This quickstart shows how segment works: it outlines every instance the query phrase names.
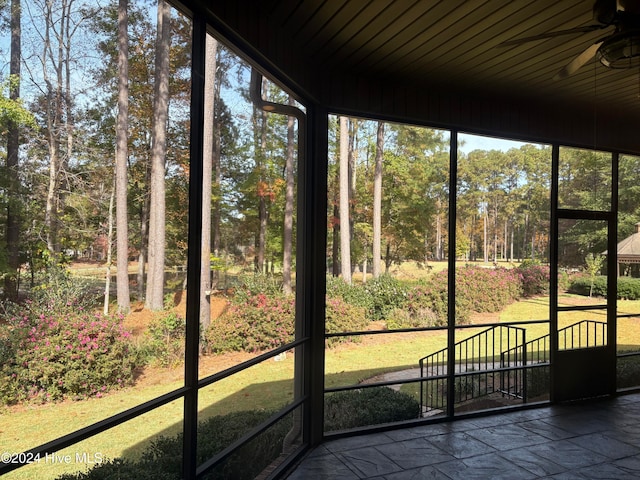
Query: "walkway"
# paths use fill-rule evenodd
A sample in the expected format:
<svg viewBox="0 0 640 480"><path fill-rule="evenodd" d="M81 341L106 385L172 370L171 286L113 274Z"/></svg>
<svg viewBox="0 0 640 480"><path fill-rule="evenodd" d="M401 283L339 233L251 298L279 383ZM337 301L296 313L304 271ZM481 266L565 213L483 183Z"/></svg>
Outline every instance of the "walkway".
<svg viewBox="0 0 640 480"><path fill-rule="evenodd" d="M629 479L640 478L640 393L580 404L554 406L397 430L340 439L325 443L310 453L287 480L308 480L319 479L342 480L372 479L379 480L416 480L429 479L452 480L518 480L542 478L562 480L595 479Z"/></svg>

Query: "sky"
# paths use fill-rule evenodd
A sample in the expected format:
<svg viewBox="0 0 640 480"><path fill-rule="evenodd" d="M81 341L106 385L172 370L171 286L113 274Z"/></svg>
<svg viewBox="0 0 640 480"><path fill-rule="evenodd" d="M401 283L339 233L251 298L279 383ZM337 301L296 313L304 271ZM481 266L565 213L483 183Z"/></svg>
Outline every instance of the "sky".
<svg viewBox="0 0 640 480"><path fill-rule="evenodd" d="M460 133L458 137L460 143L459 148L460 151L466 153L476 150L494 150L507 151L513 148L517 149L526 144L532 144L532 142L524 142L501 139L501 138L485 136L466 134Z"/></svg>

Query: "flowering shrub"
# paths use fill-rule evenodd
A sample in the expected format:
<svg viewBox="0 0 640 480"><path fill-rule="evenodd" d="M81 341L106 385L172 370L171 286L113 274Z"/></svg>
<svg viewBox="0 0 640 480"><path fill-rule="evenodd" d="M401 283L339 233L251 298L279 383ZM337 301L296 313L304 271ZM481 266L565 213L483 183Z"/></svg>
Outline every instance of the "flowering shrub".
<svg viewBox="0 0 640 480"><path fill-rule="evenodd" d="M372 312L374 308L374 305L371 291L365 288L360 284L348 284L340 277L327 276L326 285L326 295L330 298L339 298L351 305L364 308L366 312Z"/></svg>
<svg viewBox="0 0 640 480"><path fill-rule="evenodd" d="M515 269L507 269L503 268L489 269L474 267L464 267L456 270L456 297L462 296L470 310L477 312L497 312L522 296L522 282L520 273Z"/></svg>
<svg viewBox="0 0 640 480"><path fill-rule="evenodd" d="M276 348L293 340L294 332L295 300L293 296L287 296L280 294L269 296L263 293L251 296L242 291L236 294L247 300L243 304L234 299L224 314L217 319L213 321L205 333L205 337L208 349L214 353L219 353L227 351L243 351L254 352Z"/></svg>
<svg viewBox="0 0 640 480"><path fill-rule="evenodd" d="M326 310L325 314L326 320L325 328L327 333L337 333L353 331L362 331L367 327L368 321L366 318L364 308L351 305L340 298L326 298ZM354 336L348 337L334 337L327 339L327 345L332 346L351 341L359 341L361 337Z"/></svg>
<svg viewBox="0 0 640 480"><path fill-rule="evenodd" d="M112 389L132 383L135 356L128 339L129 333L123 329L121 317L111 317L100 314L92 315L87 313L41 314L35 317L28 314L10 318L3 328L5 340L13 347L10 353L4 352L5 361L0 370L0 402L9 404L23 401L50 402L66 398L79 399L90 397L99 397Z"/></svg>
<svg viewBox="0 0 640 480"><path fill-rule="evenodd" d="M550 272L549 267L538 264L523 262L517 269L522 279L522 285L523 295L527 297L539 295L545 295L549 293L550 279Z"/></svg>
<svg viewBox="0 0 640 480"><path fill-rule="evenodd" d="M388 274L384 274L366 283L363 288L370 295L372 302L372 306L369 312L371 320L381 320L386 319L391 312L397 308L401 308L406 304L407 289L405 285L397 279Z"/></svg>
<svg viewBox="0 0 640 480"><path fill-rule="evenodd" d="M245 301L242 304L235 296L223 315L213 321L205 333L205 339L208 350L214 353L221 353L229 351L240 351L257 352L276 348L292 341L294 337L295 301L294 296L286 296L280 293L273 295L261 293L251 297L244 291L235 294ZM333 333L362 330L368 325L364 308L348 304L340 298L328 298L326 305L326 332ZM328 340L328 346L354 340L354 337L336 337Z"/></svg>
<svg viewBox="0 0 640 480"><path fill-rule="evenodd" d="M408 290L404 308L395 310L387 322L387 328L406 328L419 327L442 326L447 324L448 314L448 274L445 270L434 274L424 281ZM463 295L456 295L456 324L462 324L467 323L471 312L469 299Z"/></svg>

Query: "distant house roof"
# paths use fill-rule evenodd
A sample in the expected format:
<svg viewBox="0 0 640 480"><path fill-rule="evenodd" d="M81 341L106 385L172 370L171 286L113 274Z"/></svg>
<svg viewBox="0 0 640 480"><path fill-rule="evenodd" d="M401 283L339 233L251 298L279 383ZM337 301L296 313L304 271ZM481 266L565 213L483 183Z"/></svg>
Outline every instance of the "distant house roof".
<svg viewBox="0 0 640 480"><path fill-rule="evenodd" d="M618 243L617 247L618 263L640 263L640 222L635 225L636 229L635 233L628 237Z"/></svg>

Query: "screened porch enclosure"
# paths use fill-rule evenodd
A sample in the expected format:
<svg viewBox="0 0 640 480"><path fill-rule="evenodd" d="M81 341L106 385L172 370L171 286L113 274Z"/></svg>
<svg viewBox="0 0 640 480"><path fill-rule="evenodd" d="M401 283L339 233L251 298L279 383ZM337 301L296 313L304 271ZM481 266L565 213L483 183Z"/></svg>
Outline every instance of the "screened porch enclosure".
<svg viewBox="0 0 640 480"><path fill-rule="evenodd" d="M617 253L619 241L632 235L640 220L640 147L637 134L637 72L609 70L594 59L564 83L552 82L553 74L602 32L589 31L560 45L545 36L543 42L506 48L501 42L592 22L592 2L535 2L531 5L489 5L484 2L380 2L214 1L183 0L172 3L172 14L185 40L171 46L171 62L185 61L173 84L191 85L172 100L167 125L181 136L171 146L165 175L177 192L167 218L177 222L166 238L180 279L161 292L184 295L185 319L179 326L178 373L145 396L127 395L115 410L100 417L97 401L84 423L68 423L33 445L13 447L9 438L2 438L4 448L24 452L17 462L0 463L0 475L20 480L46 471L27 458L87 451L109 443L118 461L108 465L81 465L90 470L144 466L141 455L155 448L171 450L161 472L183 479L210 478L371 478L428 468L431 474L466 476L495 462L503 471L515 463L524 477L590 468L591 442L603 446L616 432L621 456L603 451L596 471L636 472L640 446L634 433L640 373L640 273ZM401 453L417 443L442 461L427 466ZM557 467L556 471L526 470L528 448ZM577 465L566 465L558 453L578 450ZM521 441L511 450L503 438ZM461 453L459 442L477 451ZM116 431L125 440L112 446ZM383 461L366 463L380 453Z"/></svg>

